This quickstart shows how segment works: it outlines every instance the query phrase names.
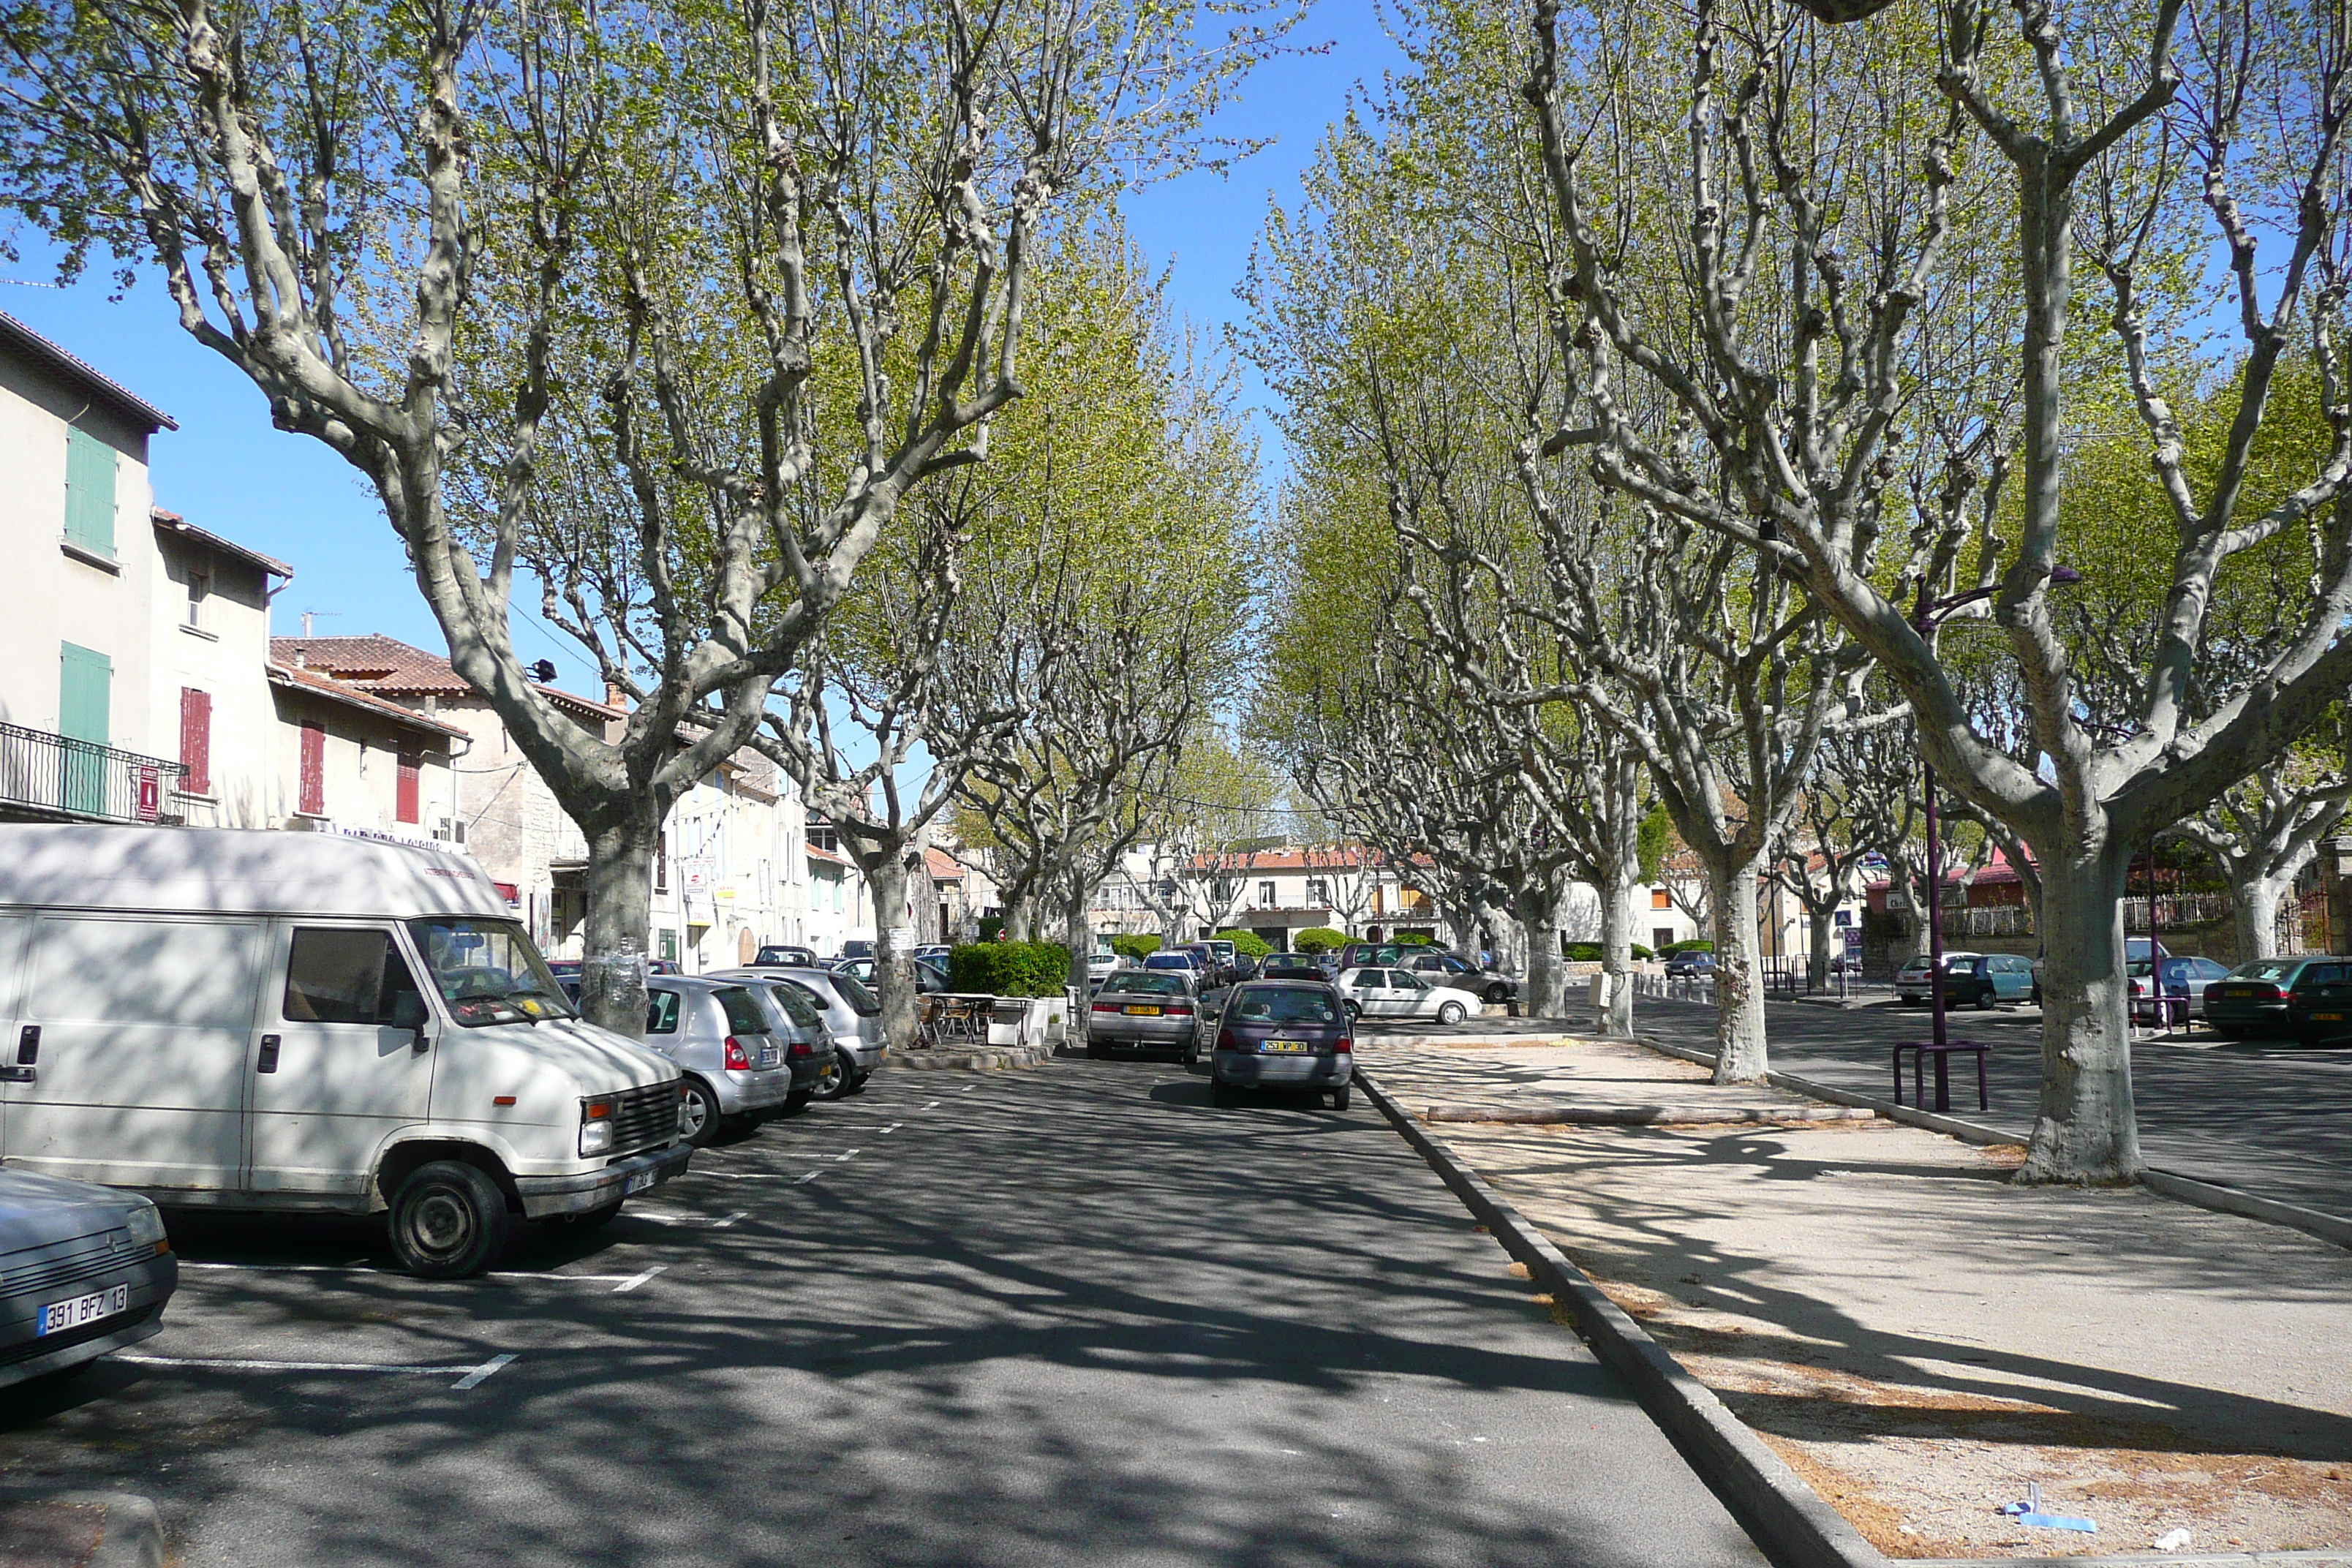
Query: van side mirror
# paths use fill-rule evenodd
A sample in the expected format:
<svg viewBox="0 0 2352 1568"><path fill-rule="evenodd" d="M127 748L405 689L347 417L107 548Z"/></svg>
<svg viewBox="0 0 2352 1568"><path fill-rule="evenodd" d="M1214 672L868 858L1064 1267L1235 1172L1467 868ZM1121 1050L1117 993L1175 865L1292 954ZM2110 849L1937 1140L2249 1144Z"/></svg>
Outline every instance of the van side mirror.
<svg viewBox="0 0 2352 1568"><path fill-rule="evenodd" d="M421 993L412 990L397 992L393 1000L390 1023L392 1027L421 1032L429 1021L429 1015Z"/></svg>

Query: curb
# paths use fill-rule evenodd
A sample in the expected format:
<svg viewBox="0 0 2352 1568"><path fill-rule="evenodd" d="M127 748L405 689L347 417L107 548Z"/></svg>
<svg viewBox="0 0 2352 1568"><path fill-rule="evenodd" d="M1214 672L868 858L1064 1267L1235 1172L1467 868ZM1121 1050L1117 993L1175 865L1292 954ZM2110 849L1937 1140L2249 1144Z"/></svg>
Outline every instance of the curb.
<svg viewBox="0 0 2352 1568"><path fill-rule="evenodd" d="M2295 1229L2336 1245L2352 1248L2352 1219L2151 1166L2143 1173L2141 1184L2152 1193L2213 1212L2225 1213ZM1941 1132L1978 1145L2026 1146L2027 1137L1955 1116L1927 1111L1776 1071L1766 1074L1769 1084L1834 1104L1874 1110L1878 1116ZM1643 1035L1638 1042L1658 1053L1712 1068L1715 1054ZM2172 1557L2162 1561L2184 1562L2190 1560ZM2352 1554L2341 1559L2352 1565Z"/></svg>
<svg viewBox="0 0 2352 1568"><path fill-rule="evenodd" d="M1462 1163L1446 1144L1421 1129L1360 1068L1354 1077L1381 1112L1556 1302L1569 1310L1579 1331L1599 1358L1626 1382L1639 1403L1776 1561L1800 1568L1888 1568L1887 1560L1728 1411L1717 1395L1694 1378L1490 1184Z"/></svg>
<svg viewBox="0 0 2352 1568"><path fill-rule="evenodd" d="M1809 1106L1726 1108L1684 1105L1649 1104L1608 1106L1571 1105L1499 1107L1433 1104L1424 1109L1421 1120L1431 1122L1605 1125L1615 1126L1742 1124L1796 1124L1874 1119L1875 1112L1861 1108Z"/></svg>
<svg viewBox="0 0 2352 1568"><path fill-rule="evenodd" d="M50 1503L99 1508L104 1511L100 1541L83 1556L57 1559L57 1568L163 1568L166 1559L161 1515L151 1500L135 1494L89 1490L47 1491L35 1487L0 1486L0 1522L18 1507Z"/></svg>
<svg viewBox="0 0 2352 1568"><path fill-rule="evenodd" d="M1055 1058L1055 1047L1049 1046L1005 1047L965 1050L935 1048L919 1051L893 1052L886 1066L916 1070L1005 1070L1040 1066Z"/></svg>

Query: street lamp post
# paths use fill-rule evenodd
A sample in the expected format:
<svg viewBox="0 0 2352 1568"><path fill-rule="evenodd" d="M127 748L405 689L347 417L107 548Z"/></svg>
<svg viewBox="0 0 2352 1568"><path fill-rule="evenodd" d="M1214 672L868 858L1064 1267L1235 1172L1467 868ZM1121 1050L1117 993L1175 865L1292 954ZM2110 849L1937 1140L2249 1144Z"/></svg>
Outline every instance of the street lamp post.
<svg viewBox="0 0 2352 1568"><path fill-rule="evenodd" d="M1940 850L1935 773L1923 745L1921 757L1925 791L1925 821L1927 838L1927 891L1930 966L1931 1036L1937 1059L1937 1110L1948 1110L1946 1052L1948 1048L1940 906ZM1946 617L1959 608L1995 595L2000 588L1989 586L1932 599L1923 590L1912 617L1912 626L1923 638L1931 637ZM2052 566L2047 581L2055 586L2081 582L2080 573L2064 566Z"/></svg>

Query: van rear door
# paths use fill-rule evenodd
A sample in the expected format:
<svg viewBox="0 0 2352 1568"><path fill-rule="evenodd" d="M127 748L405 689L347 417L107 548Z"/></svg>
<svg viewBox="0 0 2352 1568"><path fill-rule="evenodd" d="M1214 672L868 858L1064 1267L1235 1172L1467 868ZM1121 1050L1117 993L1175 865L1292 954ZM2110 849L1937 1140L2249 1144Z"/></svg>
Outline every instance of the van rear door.
<svg viewBox="0 0 2352 1568"><path fill-rule="evenodd" d="M267 926L257 920L70 912L33 919L5 1081L5 1153L10 1164L48 1174L121 1186L165 1190L235 1190L242 1175L246 1075ZM24 1062L29 1030L38 1030L30 1063Z"/></svg>
<svg viewBox="0 0 2352 1568"><path fill-rule="evenodd" d="M257 1192L352 1194L364 1192L377 1149L389 1131L427 1119L434 1058L414 1024L427 1016L415 974L393 931L382 923L286 922L278 930L253 1061L249 1184Z"/></svg>

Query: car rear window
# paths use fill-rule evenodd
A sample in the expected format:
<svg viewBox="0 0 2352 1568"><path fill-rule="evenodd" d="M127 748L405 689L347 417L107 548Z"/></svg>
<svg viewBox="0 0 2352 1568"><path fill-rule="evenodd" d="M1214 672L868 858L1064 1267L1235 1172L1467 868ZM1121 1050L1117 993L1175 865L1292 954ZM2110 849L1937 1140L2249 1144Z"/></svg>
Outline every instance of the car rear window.
<svg viewBox="0 0 2352 1568"><path fill-rule="evenodd" d="M2298 960L2250 963L2233 973L2238 979L2275 982L2284 979L2293 971Z"/></svg>
<svg viewBox="0 0 2352 1568"><path fill-rule="evenodd" d="M1338 1008L1330 990L1319 985L1246 986L1233 1005L1232 1018L1238 1022L1332 1024L1338 1022Z"/></svg>
<svg viewBox="0 0 2352 1568"><path fill-rule="evenodd" d="M747 989L739 985L719 989L715 994L725 1013L730 1033L766 1033L768 1028L765 1016Z"/></svg>
<svg viewBox="0 0 2352 1568"><path fill-rule="evenodd" d="M850 973L835 973L833 977L834 983L854 1011L861 1016L879 1016L881 1007L877 997L860 979Z"/></svg>
<svg viewBox="0 0 2352 1568"><path fill-rule="evenodd" d="M772 985L769 988L789 1017L796 1026L805 1028L822 1028L822 1016L804 990L793 983L786 982Z"/></svg>
<svg viewBox="0 0 2352 1568"><path fill-rule="evenodd" d="M1152 994L1181 995L1186 992L1183 981L1176 975L1165 973L1141 973L1130 972L1115 974L1107 980L1102 989L1107 992L1138 993Z"/></svg>
<svg viewBox="0 0 2352 1568"><path fill-rule="evenodd" d="M647 1016L646 1031L651 1034L672 1034L677 1031L680 1010L680 997L677 993L665 991L650 991L647 997Z"/></svg>

